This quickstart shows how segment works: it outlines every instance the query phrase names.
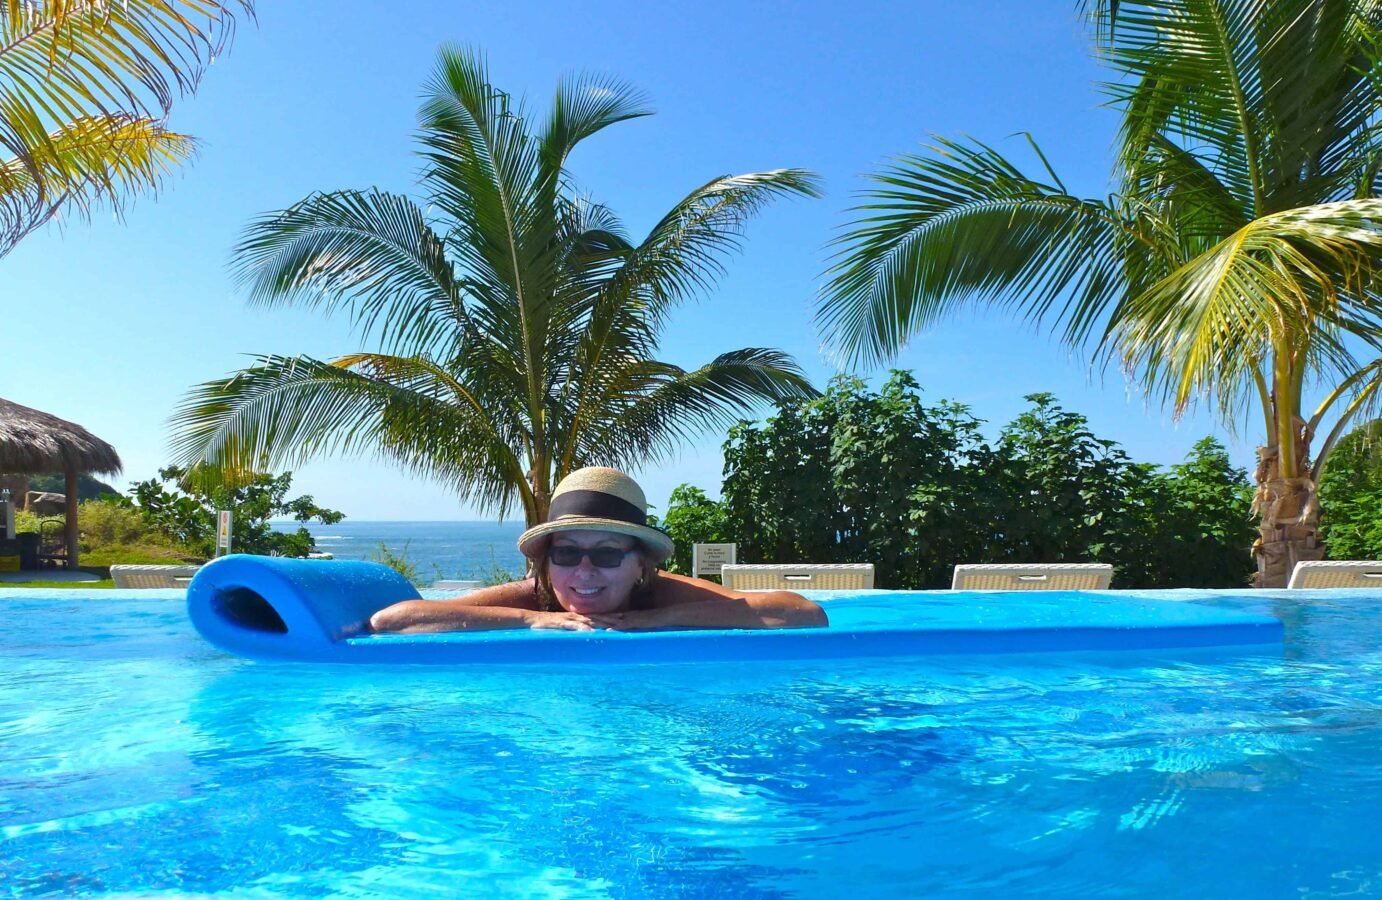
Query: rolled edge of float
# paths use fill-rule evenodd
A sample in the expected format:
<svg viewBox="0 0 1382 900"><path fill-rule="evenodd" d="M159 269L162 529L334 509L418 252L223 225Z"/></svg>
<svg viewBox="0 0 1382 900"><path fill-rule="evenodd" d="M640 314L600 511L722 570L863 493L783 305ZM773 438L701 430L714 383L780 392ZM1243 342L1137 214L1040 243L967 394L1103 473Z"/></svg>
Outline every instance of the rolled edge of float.
<svg viewBox="0 0 1382 900"><path fill-rule="evenodd" d="M393 603L420 597L415 587L394 570L380 564L360 561L329 561L281 558L234 554L216 560L201 568L188 586L186 601L189 619L202 637L222 651L251 658L307 661L339 658L339 641L361 631L373 613Z"/></svg>

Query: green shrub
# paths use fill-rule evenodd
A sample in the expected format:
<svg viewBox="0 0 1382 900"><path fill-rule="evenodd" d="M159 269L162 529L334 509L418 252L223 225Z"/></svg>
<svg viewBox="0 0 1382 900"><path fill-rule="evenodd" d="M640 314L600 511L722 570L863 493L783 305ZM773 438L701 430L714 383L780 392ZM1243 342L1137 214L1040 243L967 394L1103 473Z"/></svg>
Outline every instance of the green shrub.
<svg viewBox="0 0 1382 900"><path fill-rule="evenodd" d="M654 521L674 540L675 552L666 565L668 571L680 574L691 574L692 567L693 545L697 543L732 542L724 508L721 504L711 500L698 488L684 484L675 488L670 496L667 515L660 523Z"/></svg>
<svg viewBox="0 0 1382 900"><path fill-rule="evenodd" d="M418 584L420 579L417 562L408 556L411 540L407 540L399 550L395 551L382 541L378 544L378 549L371 554L369 560L387 566L401 575L411 583Z"/></svg>
<svg viewBox="0 0 1382 900"><path fill-rule="evenodd" d="M332 525L345 517L341 512L318 507L310 496L288 499L292 473L253 475L234 488L205 482L199 473L172 466L160 470L158 478L136 483L131 490L141 514L151 527L175 543L205 558L213 555L218 510L232 510L232 551L243 553L305 558L314 546L311 533L300 525L295 532L283 532L270 527L271 520L288 516L303 524L313 520ZM133 507L127 497L117 502Z"/></svg>
<svg viewBox="0 0 1382 900"><path fill-rule="evenodd" d="M1319 486L1322 510L1322 537L1326 545L1327 557L1334 560L1382 560L1382 420L1373 420L1356 428L1341 440L1326 460Z"/></svg>
<svg viewBox="0 0 1382 900"><path fill-rule="evenodd" d="M1026 563L1099 562L1113 564L1115 587L1242 586L1254 567L1249 551L1254 534L1247 473L1230 465L1225 449L1211 438L1198 442L1185 461L1168 470L1132 461L1113 441L1096 437L1084 416L1062 409L1049 394L1030 394L1031 407L1003 429L996 443L983 440L978 419L958 403L923 404L911 373L895 372L876 393L857 378L837 377L820 399L782 406L766 423L735 425L724 446L725 473L720 504L689 485L675 491L663 524L679 545L674 568L688 571L692 542L737 542L739 561L747 563L873 563L878 585L890 588L947 588L956 563Z"/></svg>
<svg viewBox="0 0 1382 900"><path fill-rule="evenodd" d="M158 532L137 509L108 496L101 499L81 503L78 512L82 564L93 566L107 566L115 564L164 564L200 560L204 558Z"/></svg>
<svg viewBox="0 0 1382 900"><path fill-rule="evenodd" d="M489 564L479 574L479 580L486 586L493 586L521 580L526 577L525 573L512 571L499 564L491 547Z"/></svg>
<svg viewBox="0 0 1382 900"><path fill-rule="evenodd" d="M95 547L138 544L157 534L137 509L103 501L88 501L80 504L78 512L78 521L84 544Z"/></svg>
<svg viewBox="0 0 1382 900"><path fill-rule="evenodd" d="M41 523L45 521L55 521L60 522L64 521L64 516L39 516L28 510L18 509L15 512L15 528L17 533L25 532L39 533Z"/></svg>

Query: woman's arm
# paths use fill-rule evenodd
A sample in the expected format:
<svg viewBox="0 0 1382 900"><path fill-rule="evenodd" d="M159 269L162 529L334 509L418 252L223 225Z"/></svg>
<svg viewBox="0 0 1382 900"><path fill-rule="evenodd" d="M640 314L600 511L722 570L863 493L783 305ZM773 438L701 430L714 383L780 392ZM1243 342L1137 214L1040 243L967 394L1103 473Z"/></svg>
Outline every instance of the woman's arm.
<svg viewBox="0 0 1382 900"><path fill-rule="evenodd" d="M370 629L375 632L410 633L536 628L568 630L593 630L594 624L585 617L565 612L537 611L534 581L526 580L482 589L466 596L441 601L411 600L397 603L375 613L370 620Z"/></svg>
<svg viewBox="0 0 1382 900"><path fill-rule="evenodd" d="M783 591L759 592L736 592L705 580L659 572L654 595L655 608L588 617L596 626L622 630L667 629L746 629L823 627L829 625L826 613L819 605L793 592Z"/></svg>

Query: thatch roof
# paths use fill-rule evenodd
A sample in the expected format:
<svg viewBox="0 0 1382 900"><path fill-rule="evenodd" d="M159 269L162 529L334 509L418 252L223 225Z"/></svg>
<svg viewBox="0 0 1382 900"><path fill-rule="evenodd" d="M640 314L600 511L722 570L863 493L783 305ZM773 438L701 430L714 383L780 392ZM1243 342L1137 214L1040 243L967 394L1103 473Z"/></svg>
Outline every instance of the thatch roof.
<svg viewBox="0 0 1382 900"><path fill-rule="evenodd" d="M79 425L40 411L0 398L0 472L16 474L40 474L64 472L70 468L79 473L90 472L114 475L120 472L122 464L114 448Z"/></svg>

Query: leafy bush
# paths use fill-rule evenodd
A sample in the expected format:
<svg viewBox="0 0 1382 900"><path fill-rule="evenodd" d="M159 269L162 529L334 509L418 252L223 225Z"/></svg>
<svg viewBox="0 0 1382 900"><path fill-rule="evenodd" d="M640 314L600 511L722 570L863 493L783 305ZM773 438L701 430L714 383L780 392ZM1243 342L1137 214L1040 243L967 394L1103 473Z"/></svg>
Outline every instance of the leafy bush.
<svg viewBox="0 0 1382 900"><path fill-rule="evenodd" d="M88 566L107 566L118 563L147 564L174 563L186 560L192 556L188 549L155 530L146 520L138 509L130 505L125 498L107 494L98 499L81 502L78 509L80 559L82 564ZM48 534L61 536L65 526L65 516L38 516L27 510L15 510L16 533L38 532L46 525Z"/></svg>
<svg viewBox="0 0 1382 900"><path fill-rule="evenodd" d="M419 584L419 574L417 562L409 557L411 539L404 542L403 547L396 551L392 549L385 543L381 541L376 551L372 552L369 559L374 562L387 566L395 571L411 583Z"/></svg>
<svg viewBox="0 0 1382 900"><path fill-rule="evenodd" d="M675 544L675 554L666 564L667 570L678 574L690 574L692 570L693 543L729 542L725 511L722 505L709 499L701 489L683 484L674 489L669 500L669 508L665 519L660 522L650 516L651 523L659 526L671 536Z"/></svg>
<svg viewBox="0 0 1382 900"><path fill-rule="evenodd" d="M16 532L39 532L42 522L46 520L62 521L64 516L39 516L29 510L21 509L15 509L15 526Z"/></svg>
<svg viewBox="0 0 1382 900"><path fill-rule="evenodd" d="M1062 409L1049 394L1030 394L1031 408L1005 427L992 445L981 437L981 422L960 404L923 405L911 374L895 371L878 392L869 392L858 378L837 377L821 398L780 408L764 425L735 425L725 444L724 500L717 504L696 488L684 485L672 495L664 526L677 542L676 570L689 571L691 543L734 541L744 562L872 562L880 585L902 588L947 587L955 564L962 562L1109 562L1115 567L1115 584L1122 587L1240 586L1252 572L1250 490L1245 472L1230 465L1225 450L1212 439L1200 440L1184 462L1167 471L1131 460L1114 442L1093 435L1084 416Z"/></svg>
<svg viewBox="0 0 1382 900"><path fill-rule="evenodd" d="M291 533L275 531L268 525L271 519L289 517L303 523L315 520L332 525L345 517L341 512L318 507L309 495L287 500L292 472L280 475L258 474L236 487L204 484L196 475L176 466L159 470L159 478L136 483L131 491L145 520L158 532L203 558L214 555L217 510L230 509L233 515L232 548L235 552L296 557L305 557L313 549L313 537L304 526ZM121 498L123 505L134 506L128 498Z"/></svg>
<svg viewBox="0 0 1382 900"><path fill-rule="evenodd" d="M79 504L78 518L83 540L95 545L133 544L145 541L156 534L139 510L116 502L98 501L90 501Z"/></svg>
<svg viewBox="0 0 1382 900"><path fill-rule="evenodd" d="M491 548L489 562L479 574L479 579L484 586L494 586L520 580L526 577L526 573L519 571L513 571L500 564Z"/></svg>
<svg viewBox="0 0 1382 900"><path fill-rule="evenodd" d="M1232 465L1225 448L1214 438L1204 438L1195 444L1185 462L1173 466L1164 481L1169 510L1148 519L1157 530L1152 543L1154 552L1146 553L1157 565L1148 581L1155 586L1244 587L1256 567L1250 550L1258 532L1251 510L1253 488L1245 471Z"/></svg>
<svg viewBox="0 0 1382 900"><path fill-rule="evenodd" d="M1357 428L1341 439L1327 459L1321 475L1319 489L1323 511L1321 532L1326 546L1327 558L1337 560L1365 560L1382 559L1382 445L1382 420L1373 420Z"/></svg>
<svg viewBox="0 0 1382 900"><path fill-rule="evenodd" d="M133 564L152 564L181 562L189 557L188 550L153 529L138 509L119 502L118 497L108 495L100 500L83 502L79 505L78 520L81 531L80 545L82 563L92 566L106 566L118 563Z"/></svg>

